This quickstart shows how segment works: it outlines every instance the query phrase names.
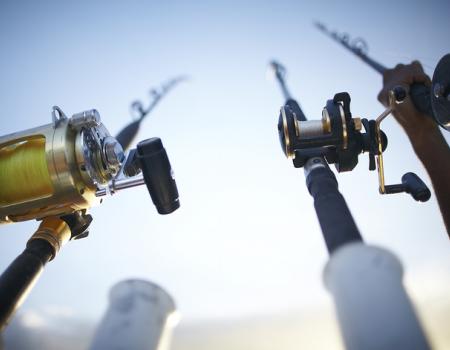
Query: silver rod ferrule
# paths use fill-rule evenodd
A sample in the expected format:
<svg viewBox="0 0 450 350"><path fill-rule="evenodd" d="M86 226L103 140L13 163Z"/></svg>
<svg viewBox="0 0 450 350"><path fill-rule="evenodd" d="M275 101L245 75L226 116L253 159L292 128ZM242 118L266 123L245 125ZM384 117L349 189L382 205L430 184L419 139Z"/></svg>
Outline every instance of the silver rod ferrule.
<svg viewBox="0 0 450 350"><path fill-rule="evenodd" d="M315 169L322 168L326 168L329 166L323 157L313 157L308 160L304 166L304 170L305 178Z"/></svg>

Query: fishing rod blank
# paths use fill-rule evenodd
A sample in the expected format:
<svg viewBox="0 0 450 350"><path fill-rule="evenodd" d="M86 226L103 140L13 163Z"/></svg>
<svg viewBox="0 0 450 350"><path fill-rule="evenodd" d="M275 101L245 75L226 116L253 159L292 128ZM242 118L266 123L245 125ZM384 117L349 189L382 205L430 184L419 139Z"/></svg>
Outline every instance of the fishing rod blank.
<svg viewBox="0 0 450 350"><path fill-rule="evenodd" d="M162 99L165 96L176 86L181 82L186 81L188 77L180 76L169 81L161 86L160 90L152 89L151 92L152 101L148 107L145 109L140 101L136 101L132 103L131 107L137 115L137 119L130 123L119 132L116 138L126 151L130 146L136 136L138 132L142 122L147 116L156 106Z"/></svg>
<svg viewBox="0 0 450 350"><path fill-rule="evenodd" d="M446 54L439 62L434 72L432 82L431 88L421 83L413 83L409 88L409 95L416 108L423 113L433 117L436 122L445 130L450 131L450 54ZM315 25L319 30L343 46L379 73L382 74L388 69L385 66L368 56L368 45L364 39L358 38L351 41L348 34L340 34L331 31L322 23L316 22Z"/></svg>
<svg viewBox="0 0 450 350"><path fill-rule="evenodd" d="M350 350L369 349L367 350L430 349L428 342L409 298L402 284L403 269L399 260L387 250L365 244L342 194L338 191L338 183L327 163L335 163L338 171L350 171L357 165L357 154L363 149L382 152L387 144L387 138L382 136L379 124L367 122L367 133L372 132L371 136L364 137L359 132L362 123L356 118L352 118L349 107L350 97L347 93L340 93L326 103L321 121L307 121L300 109L301 114L305 120L300 120L287 102L294 102L299 109L298 103L290 97L281 109L278 126L280 141L283 151L289 158L293 158L294 167L304 167L308 190L314 199L314 205L321 228L330 256L324 271L324 282L333 297L341 331L346 348ZM396 98L404 97L398 90ZM389 114L386 110L383 118ZM411 186L408 179L406 186Z"/></svg>
<svg viewBox="0 0 450 350"><path fill-rule="evenodd" d="M300 106L296 100L292 98L286 83L285 80L286 70L284 66L276 60L271 60L269 67L279 84L283 94L285 101L285 105L289 106L291 110L295 113L298 120L306 121L306 117L300 107Z"/></svg>

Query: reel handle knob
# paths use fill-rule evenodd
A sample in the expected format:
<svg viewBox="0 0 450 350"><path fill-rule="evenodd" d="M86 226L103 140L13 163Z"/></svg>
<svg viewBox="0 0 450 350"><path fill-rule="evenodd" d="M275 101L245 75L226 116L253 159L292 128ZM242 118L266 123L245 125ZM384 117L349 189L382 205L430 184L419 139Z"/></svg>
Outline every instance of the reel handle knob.
<svg viewBox="0 0 450 350"><path fill-rule="evenodd" d="M410 171L402 176L402 184L390 185L385 186L385 190L386 194L391 194L405 192L410 194L416 201L425 202L429 200L431 196L431 192L423 181L415 174Z"/></svg>
<svg viewBox="0 0 450 350"><path fill-rule="evenodd" d="M404 174L401 179L406 188L406 192L410 194L416 201L425 202L429 200L431 196L431 193L426 184L414 173L410 172Z"/></svg>
<svg viewBox="0 0 450 350"><path fill-rule="evenodd" d="M161 139L156 137L142 141L137 144L137 157L140 163L145 182L153 202L156 207L159 214L169 214L180 207L179 196L173 173L166 151L163 146Z"/></svg>
<svg viewBox="0 0 450 350"><path fill-rule="evenodd" d="M402 103L405 99L407 95L406 90L401 86L396 86L393 90L394 95L396 103Z"/></svg>

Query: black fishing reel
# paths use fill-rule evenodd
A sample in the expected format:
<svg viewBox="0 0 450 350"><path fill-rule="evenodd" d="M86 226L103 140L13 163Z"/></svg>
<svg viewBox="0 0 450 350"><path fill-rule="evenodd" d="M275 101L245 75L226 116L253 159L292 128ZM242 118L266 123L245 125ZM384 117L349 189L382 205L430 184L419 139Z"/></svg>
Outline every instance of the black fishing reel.
<svg viewBox="0 0 450 350"><path fill-rule="evenodd" d="M290 99L281 109L278 125L279 138L283 151L287 157L292 159L295 167L300 168L304 166L308 159L315 157L324 157L329 164L334 164L338 172L352 171L358 163L358 156L362 153L369 153L369 170L378 170L379 184L379 190L381 194L387 194L403 192L410 193L415 200L424 202L430 198L431 194L428 188L418 176L412 173L408 173L403 176L401 184L391 185L385 185L384 176L383 154L388 144L387 136L380 128L381 121L392 112L396 104L402 103L406 96L406 92L403 88L399 87L392 90L390 94L390 107L383 112L376 120L353 118L350 109L350 95L345 92L336 94L332 100L328 100L322 112L322 120L305 120L303 113L295 100Z"/></svg>

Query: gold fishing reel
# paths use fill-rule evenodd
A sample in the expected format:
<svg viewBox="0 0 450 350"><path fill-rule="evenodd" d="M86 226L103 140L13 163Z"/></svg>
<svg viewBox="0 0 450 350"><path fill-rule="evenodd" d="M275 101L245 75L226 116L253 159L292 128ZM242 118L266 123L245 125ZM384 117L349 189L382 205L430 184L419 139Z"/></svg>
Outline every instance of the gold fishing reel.
<svg viewBox="0 0 450 350"><path fill-rule="evenodd" d="M103 197L124 189L145 184L159 214L165 215L173 212L180 207L179 197L174 175L165 149L160 138L154 137L141 141L125 155L121 143L111 135L101 122L99 114L95 109L75 114L69 118L57 107L53 107L52 123L35 128L0 137L0 224L36 219L42 221L38 229L28 242L25 251L19 255L0 277L0 332L7 323L26 296L47 262L53 259L64 244L70 240L86 237L93 218L86 210L101 202ZM121 136L129 145L132 134L128 128Z"/></svg>
<svg viewBox="0 0 450 350"><path fill-rule="evenodd" d="M57 107L53 107L52 116L52 123L20 132L0 137L0 223L5 223L44 218L50 216L61 216L89 208L101 202L101 198L96 193L100 187L105 186L117 175L125 158L123 150L119 142L111 136L101 121L99 114L95 109L75 114L69 118Z"/></svg>

